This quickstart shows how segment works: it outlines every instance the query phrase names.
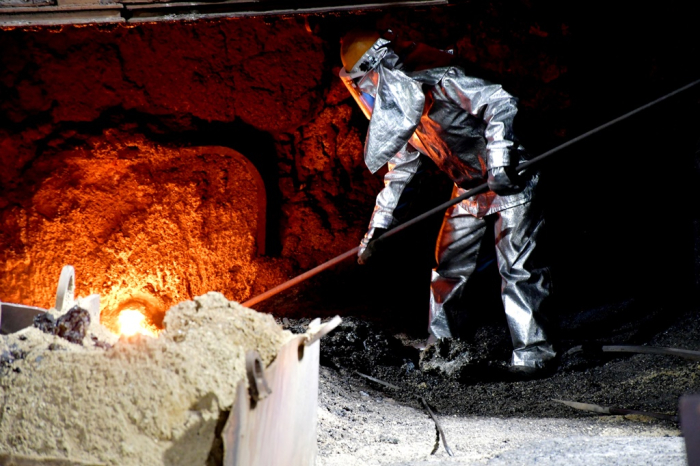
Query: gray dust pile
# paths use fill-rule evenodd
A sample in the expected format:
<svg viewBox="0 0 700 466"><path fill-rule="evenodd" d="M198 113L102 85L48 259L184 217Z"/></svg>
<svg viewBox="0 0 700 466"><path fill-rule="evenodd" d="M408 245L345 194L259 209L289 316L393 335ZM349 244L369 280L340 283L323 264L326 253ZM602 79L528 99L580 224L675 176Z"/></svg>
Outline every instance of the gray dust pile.
<svg viewBox="0 0 700 466"><path fill-rule="evenodd" d="M0 388L2 392L2 409L0 417L0 464L59 464L135 466L220 464L222 451L218 435L232 406L237 385L245 376L245 352L256 349L264 364L269 364L291 335L276 324L273 318L229 301L220 293L208 293L177 305L167 312L163 330L157 338L139 335L118 338L76 310L61 316L52 315L17 333L0 337Z"/></svg>

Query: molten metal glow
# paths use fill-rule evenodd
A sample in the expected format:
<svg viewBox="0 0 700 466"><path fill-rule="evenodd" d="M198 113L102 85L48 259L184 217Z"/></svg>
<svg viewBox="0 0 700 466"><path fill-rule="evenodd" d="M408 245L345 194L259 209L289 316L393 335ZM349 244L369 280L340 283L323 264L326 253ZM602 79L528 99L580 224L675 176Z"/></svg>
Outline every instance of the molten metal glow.
<svg viewBox="0 0 700 466"><path fill-rule="evenodd" d="M159 332L154 326L150 325L146 322L145 317L142 313L136 310L124 310L118 315L119 334L129 337L138 333L153 337L157 337Z"/></svg>

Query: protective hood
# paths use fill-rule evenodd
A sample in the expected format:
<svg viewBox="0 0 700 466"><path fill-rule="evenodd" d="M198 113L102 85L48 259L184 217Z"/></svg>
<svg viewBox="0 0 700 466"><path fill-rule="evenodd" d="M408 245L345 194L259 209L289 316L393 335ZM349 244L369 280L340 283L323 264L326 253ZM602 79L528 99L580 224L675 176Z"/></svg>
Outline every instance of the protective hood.
<svg viewBox="0 0 700 466"><path fill-rule="evenodd" d="M367 118L371 119L376 94L377 74L375 70L381 61L389 51L387 47L390 41L380 38L369 48L350 70L342 68L339 73L340 78Z"/></svg>
<svg viewBox="0 0 700 466"><path fill-rule="evenodd" d="M378 76L377 87L373 111L368 130L364 152L365 163L370 171L374 173L387 163L408 141L417 128L421 118L425 102L425 97L421 83L407 76L402 70L385 66L383 61L375 70Z"/></svg>
<svg viewBox="0 0 700 466"><path fill-rule="evenodd" d="M408 141L419 125L425 103L423 85L434 86L444 75L450 67L440 67L415 71L405 71L397 53L391 47L391 43L381 37L358 61L350 71L341 70L340 77L370 122L364 150L365 163L373 174L387 163Z"/></svg>

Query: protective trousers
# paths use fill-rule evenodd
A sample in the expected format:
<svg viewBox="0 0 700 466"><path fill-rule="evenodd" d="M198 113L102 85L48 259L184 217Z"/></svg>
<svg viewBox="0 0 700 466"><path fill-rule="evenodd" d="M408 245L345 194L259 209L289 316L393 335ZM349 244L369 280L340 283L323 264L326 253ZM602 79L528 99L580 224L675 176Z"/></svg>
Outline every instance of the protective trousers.
<svg viewBox="0 0 700 466"><path fill-rule="evenodd" d="M484 218L479 218L469 214L458 203L450 208L446 213L439 236L436 251L438 265L432 272L429 331L437 338L452 337L447 316L467 311L468 301L462 299L468 281L477 266L477 259L482 240L493 219L497 266L502 279L501 296L514 348L511 363L515 366L541 367L556 354L546 335L547 320L541 311L543 302L551 295L551 282L548 268L543 266L537 255L537 243L544 228L544 218L536 200L502 210ZM456 187L453 198L464 191Z"/></svg>

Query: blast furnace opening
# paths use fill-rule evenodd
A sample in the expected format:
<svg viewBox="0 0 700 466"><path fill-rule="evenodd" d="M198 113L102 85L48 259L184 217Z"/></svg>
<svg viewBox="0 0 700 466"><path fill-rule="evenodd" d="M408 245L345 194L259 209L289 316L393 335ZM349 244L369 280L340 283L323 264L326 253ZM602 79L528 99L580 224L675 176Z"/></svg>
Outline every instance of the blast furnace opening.
<svg viewBox="0 0 700 466"><path fill-rule="evenodd" d="M210 290L218 290L232 296L246 297L257 273L255 259L264 254L266 197L264 183L254 166L240 153L226 147L168 147L153 143L142 136L107 130L102 139L39 158L24 176L36 185L6 213L6 219L17 228L11 232L6 230L1 256L7 270L0 279L1 288L13 291L2 298L11 302L28 302L48 308L56 285L51 278L67 262L77 269L78 290L101 294L103 323L115 332L117 315L121 310L135 307L143 311L151 324L160 327L166 308Z"/></svg>

